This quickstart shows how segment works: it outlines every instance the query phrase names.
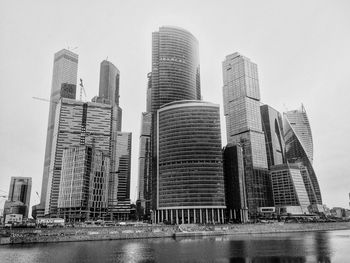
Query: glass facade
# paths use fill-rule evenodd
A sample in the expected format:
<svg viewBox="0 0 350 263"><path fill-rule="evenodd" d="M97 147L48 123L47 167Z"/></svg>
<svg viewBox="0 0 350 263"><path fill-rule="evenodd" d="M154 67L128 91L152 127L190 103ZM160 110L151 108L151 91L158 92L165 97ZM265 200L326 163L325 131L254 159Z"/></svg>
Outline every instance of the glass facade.
<svg viewBox="0 0 350 263"><path fill-rule="evenodd" d="M130 186L131 164L131 148L132 134L128 132L117 132L116 153L116 172L112 172L110 181L109 202L109 211L111 214L111 218L118 220L128 218L130 211ZM125 202L126 200L129 205L128 209L124 206L126 205L120 206L121 202Z"/></svg>
<svg viewBox="0 0 350 263"><path fill-rule="evenodd" d="M243 140L252 148L246 151L251 152L250 156L253 167L258 168L268 168L265 145L265 136L262 127L260 108L260 94L258 80L257 65L238 53L228 55L223 63L223 76L224 84L223 88L224 104L224 112L226 120L227 142L236 144Z"/></svg>
<svg viewBox="0 0 350 263"><path fill-rule="evenodd" d="M274 201L276 207L298 207L301 209L293 209L297 213L299 212L301 214L308 213L308 207L310 203L303 179L301 173L299 165L285 164L283 165L277 165L271 167L271 176Z"/></svg>
<svg viewBox="0 0 350 263"><path fill-rule="evenodd" d="M69 99L61 99L57 106L55 127L54 127L51 163L49 171L48 186L46 201L45 214L55 215L57 212L57 203L58 199L62 165L63 149L88 144L94 144L95 149L101 151L110 157L111 147L111 126L113 114L111 105L88 102L86 103Z"/></svg>
<svg viewBox="0 0 350 263"><path fill-rule="evenodd" d="M120 74L119 70L109 61L105 60L101 62L100 67L100 71L99 92L99 97L105 99L105 103L107 103L111 105L119 105L119 84Z"/></svg>
<svg viewBox="0 0 350 263"><path fill-rule="evenodd" d="M310 124L304 107L302 106L300 110L295 110L284 113L284 134L286 146L286 158L289 163L300 163L306 167L309 178L311 182L311 185L307 187L309 198L312 204L322 204L322 198L320 189L316 175L312 165L313 157L313 144ZM306 182L308 182L307 176L304 176Z"/></svg>
<svg viewBox="0 0 350 263"><path fill-rule="evenodd" d="M310 124L303 104L301 108L302 109L290 111L284 113L285 135L287 146L287 155L288 159L298 159L304 152L312 165L313 159L313 142Z"/></svg>
<svg viewBox="0 0 350 263"><path fill-rule="evenodd" d="M227 216L230 221L247 222L248 218L247 209L248 211L247 199L245 185L245 177L243 155L243 150L240 146L232 144L228 144L223 150L223 164L225 184L225 197L227 208Z"/></svg>
<svg viewBox="0 0 350 263"><path fill-rule="evenodd" d="M158 137L157 160L158 172L157 176L158 192L157 205L158 209L207 208L225 208L224 189L224 183L222 167L221 142L219 110L219 106L215 104L198 101L182 101L167 104L158 111L158 122L157 131Z"/></svg>
<svg viewBox="0 0 350 263"><path fill-rule="evenodd" d="M152 117L152 113L148 112L143 112L142 115L141 129L139 149L139 170L138 193L138 200L140 200L142 207L147 215L150 211L150 186L151 164L151 133Z"/></svg>
<svg viewBox="0 0 350 263"><path fill-rule="evenodd" d="M31 191L32 182L32 178L28 177L11 177L10 187L9 192L8 201L13 204L14 203L18 204L22 207L23 206L22 213L24 217L28 217L29 208Z"/></svg>
<svg viewBox="0 0 350 263"><path fill-rule="evenodd" d="M255 217L258 212L259 207L264 207L273 205L271 182L268 167L266 152L265 134L263 133L260 108L260 94L258 78L257 65L237 52L227 56L223 64L223 80L224 84L223 89L224 111L226 121L227 143L242 147L243 153L244 172L245 180L246 201L249 217ZM232 162L232 160L225 160L225 162Z"/></svg>
<svg viewBox="0 0 350 263"><path fill-rule="evenodd" d="M108 203L108 186L110 166L109 158L106 155L90 146L77 146L79 147L68 148L63 151L61 178L59 190L58 205L58 216L65 218L68 221L84 221L90 219L96 220L106 218L106 215Z"/></svg>
<svg viewBox="0 0 350 263"><path fill-rule="evenodd" d="M261 112L262 126L265 134L266 144L266 151L267 155L268 167L275 165L286 163L285 154L285 145L283 131L283 126L282 117L280 113L268 105L262 105L260 108Z"/></svg>
<svg viewBox="0 0 350 263"><path fill-rule="evenodd" d="M167 220L178 223L223 222L223 211L225 207L224 182L222 166L221 141L220 127L219 106L211 103L199 101L179 101L165 105L158 110L157 115L157 197L156 222Z"/></svg>
<svg viewBox="0 0 350 263"><path fill-rule="evenodd" d="M199 57L198 50L198 41L191 33L183 29L175 27L160 27L158 31L152 33L152 62L151 85L152 85L151 98L152 102L151 109L154 112L163 105L170 102L178 100L196 100L201 98L200 89Z"/></svg>
<svg viewBox="0 0 350 263"><path fill-rule="evenodd" d="M156 112L162 105L176 101L185 100L201 100L199 56L198 45L197 39L189 32L181 28L170 26L160 27L158 31L152 33L152 72L148 74L147 105L147 110L152 112L151 153L151 163L150 167L151 173L149 184L151 188L151 209L156 209L157 205L157 152L157 135L155 127L157 126L157 117Z"/></svg>
<svg viewBox="0 0 350 263"><path fill-rule="evenodd" d="M46 201L47 191L49 187L49 171L51 160L52 145L57 103L62 96L61 91L62 84L66 83L76 86L77 82L78 59L78 55L68 50L64 49L54 54L54 58L53 71L50 101L48 123L46 142L45 153L43 176L42 182L40 206L43 210L47 204ZM67 93L69 99L74 95L75 100L75 93Z"/></svg>

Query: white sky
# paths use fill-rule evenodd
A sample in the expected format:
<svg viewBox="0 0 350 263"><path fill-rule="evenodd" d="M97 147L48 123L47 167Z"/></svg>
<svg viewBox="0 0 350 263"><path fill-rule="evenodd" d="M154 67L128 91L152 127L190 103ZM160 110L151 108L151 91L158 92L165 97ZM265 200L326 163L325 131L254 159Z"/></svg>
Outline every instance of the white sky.
<svg viewBox="0 0 350 263"><path fill-rule="evenodd" d="M145 110L147 79L146 74L151 71L151 33L163 25L171 25L183 27L193 33L199 41L202 95L204 100L222 104L222 73L221 64L226 55L238 51L258 64L262 101L281 111L296 109L303 102L309 116L314 142L314 166L320 185L324 202L330 207L336 206L349 207L350 177L349 155L350 143L350 107L348 103L350 96L350 1L342 1L258 1L193 1L189 0L165 1L117 1L52 1L44 0L40 1L0 1L0 86L1 90L0 115L0 190L8 192L11 176L31 176L33 180L31 205L37 203L36 190L40 193L42 176L49 103L32 99L33 96L49 98L50 94L54 53L63 48L78 47L74 52L79 54L78 78L83 78L89 101L98 92L99 64L106 57L119 68L121 73L120 92L120 103L123 110L123 131L131 131L133 136L131 197L135 201L138 171L138 153L141 112ZM222 115L223 144L226 144L224 119ZM5 200L0 197L0 208Z"/></svg>

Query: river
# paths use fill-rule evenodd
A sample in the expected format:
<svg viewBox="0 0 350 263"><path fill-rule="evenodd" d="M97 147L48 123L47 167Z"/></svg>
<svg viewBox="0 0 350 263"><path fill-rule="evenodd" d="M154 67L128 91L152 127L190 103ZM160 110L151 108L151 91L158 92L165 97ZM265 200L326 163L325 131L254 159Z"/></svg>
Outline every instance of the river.
<svg viewBox="0 0 350 263"><path fill-rule="evenodd" d="M191 262L306 262L350 262L350 230L338 230L340 231L287 233L273 234L243 235L190 238L171 238L105 241L70 242L38 244L10 245L0 246L0 262L5 263L9 262L14 263L20 262L27 263L42 262L47 263L90 262Z"/></svg>

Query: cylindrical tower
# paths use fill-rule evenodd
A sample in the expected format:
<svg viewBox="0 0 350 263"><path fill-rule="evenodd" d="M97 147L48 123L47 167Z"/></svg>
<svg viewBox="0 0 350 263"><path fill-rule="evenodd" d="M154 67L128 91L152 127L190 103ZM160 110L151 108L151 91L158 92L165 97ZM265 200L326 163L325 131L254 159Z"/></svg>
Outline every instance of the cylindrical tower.
<svg viewBox="0 0 350 263"><path fill-rule="evenodd" d="M160 222L168 221L174 223L194 223L223 222L223 211L225 207L224 188L224 182L222 164L219 105L201 101L178 101L164 105L157 111L157 207L155 221Z"/></svg>
<svg viewBox="0 0 350 263"><path fill-rule="evenodd" d="M201 96L200 91L199 54L198 49L198 41L191 33L181 28L165 26L160 28L158 32L153 32L152 37L152 73L151 77L152 87L152 105L151 110L154 112L163 105L170 102L180 100L200 100Z"/></svg>

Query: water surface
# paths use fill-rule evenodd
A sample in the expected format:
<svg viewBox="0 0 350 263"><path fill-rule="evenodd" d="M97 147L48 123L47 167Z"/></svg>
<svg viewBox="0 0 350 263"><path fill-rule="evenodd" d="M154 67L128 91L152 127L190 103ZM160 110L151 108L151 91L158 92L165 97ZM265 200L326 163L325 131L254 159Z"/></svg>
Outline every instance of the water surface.
<svg viewBox="0 0 350 263"><path fill-rule="evenodd" d="M0 263L15 262L27 263L42 262L46 263L77 262L173 262L279 262L350 262L350 230L341 230L339 231L269 234L227 236L192 238L180 238L174 239L170 238L152 239L78 242L14 245L0 247Z"/></svg>

